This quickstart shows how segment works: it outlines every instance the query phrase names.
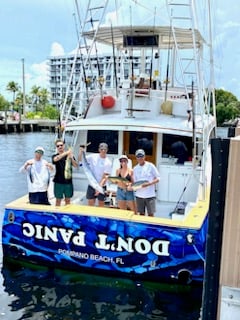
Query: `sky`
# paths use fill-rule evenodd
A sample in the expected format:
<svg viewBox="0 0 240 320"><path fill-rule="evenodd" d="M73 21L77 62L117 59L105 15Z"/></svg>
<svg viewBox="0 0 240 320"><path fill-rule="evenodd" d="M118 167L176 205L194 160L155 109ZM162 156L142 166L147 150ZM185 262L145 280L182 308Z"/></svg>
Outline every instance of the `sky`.
<svg viewBox="0 0 240 320"><path fill-rule="evenodd" d="M47 61L50 56L62 55L71 53L76 48L78 39L76 29L76 22L74 18L76 0L0 0L0 93L6 98L11 100L13 94L5 90L7 85L10 81L16 82L22 86L23 80L23 66L24 68L26 93L28 94L31 87L35 85L47 88L48 84ZM240 49L239 45L240 41L240 32L239 5L237 0L231 0L211 0L212 4L213 20L213 38L215 81L215 88L222 89L232 92L240 101L240 61L239 57ZM122 19L126 18L134 23L141 16L135 12L134 8L129 16L129 8L138 3L142 5L143 10L147 13L147 9L149 4L149 0L109 0L110 13L112 5L117 2L123 4ZM161 13L161 4L166 0L152 0L151 5ZM80 13L84 12L84 6L86 6L87 0L78 0ZM95 0L96 6L105 1ZM106 17L115 20L113 13ZM207 0L195 0L199 3L205 3ZM202 12L203 17L206 13Z"/></svg>

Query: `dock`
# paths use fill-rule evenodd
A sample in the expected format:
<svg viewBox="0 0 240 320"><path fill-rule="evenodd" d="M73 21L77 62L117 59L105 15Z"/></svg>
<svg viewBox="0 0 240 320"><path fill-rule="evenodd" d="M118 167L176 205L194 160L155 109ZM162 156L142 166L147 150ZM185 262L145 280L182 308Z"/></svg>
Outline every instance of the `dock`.
<svg viewBox="0 0 240 320"><path fill-rule="evenodd" d="M37 132L42 131L55 132L57 127L57 120L43 119L33 119L31 120L25 119L20 122L21 121L12 120L4 121L0 121L0 134L12 133L31 132Z"/></svg>

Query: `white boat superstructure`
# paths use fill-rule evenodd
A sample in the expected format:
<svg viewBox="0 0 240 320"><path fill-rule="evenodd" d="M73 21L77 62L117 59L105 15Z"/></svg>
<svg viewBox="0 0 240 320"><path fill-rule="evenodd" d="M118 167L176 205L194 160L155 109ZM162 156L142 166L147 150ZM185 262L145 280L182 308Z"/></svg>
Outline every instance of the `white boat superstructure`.
<svg viewBox="0 0 240 320"><path fill-rule="evenodd" d="M214 134L215 118L210 111L215 112L212 103L213 92L207 86L204 78L203 61L205 54L204 49L208 44L197 29L194 1L166 2L166 9L170 22L168 26L143 26L139 25L121 26L102 26L103 18L106 11L107 0L104 6L91 8L90 0L84 22L82 24L78 55L87 47L88 54L82 61L82 75L76 87L74 98L70 104L65 103L61 111L61 120L65 127L64 133L72 131L72 144L77 155L79 145L92 142L86 152L96 152L98 143L103 140L110 144L109 155L113 161L113 175L120 154L127 154L134 166L136 162L134 155L136 148L145 148L147 155L147 160L152 161L159 169L161 176L161 181L157 188L158 206L165 206L168 210L159 210L163 216L167 216L174 211L176 204L180 202L188 203L195 202L199 199L205 199L210 181L209 174L206 170L210 165L210 159L208 150L209 138ZM91 55L95 53L94 49L103 44L114 50L104 74L100 70L97 54L95 64L89 63ZM170 149L171 144L180 140L187 146L188 152L187 160L179 166L176 162L175 156ZM76 173L75 189L84 193L87 185L87 180L80 168L80 172ZM94 13L99 16L98 23L89 26L88 22L93 20ZM110 78L112 87L105 84ZM179 26L180 22L184 21L185 28ZM176 9L181 12L181 15L175 15ZM208 74L207 81L211 80L212 76ZM166 73L160 76L164 69ZM209 66L210 74L213 70Z"/></svg>

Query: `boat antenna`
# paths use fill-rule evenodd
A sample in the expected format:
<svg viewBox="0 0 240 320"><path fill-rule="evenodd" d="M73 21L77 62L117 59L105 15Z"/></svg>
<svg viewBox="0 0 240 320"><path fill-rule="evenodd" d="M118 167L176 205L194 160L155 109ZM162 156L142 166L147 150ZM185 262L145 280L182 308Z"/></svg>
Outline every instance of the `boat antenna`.
<svg viewBox="0 0 240 320"><path fill-rule="evenodd" d="M117 76L116 61L115 51L114 38L113 31L112 22L111 24L111 31L112 41L113 57L114 73L115 81L116 93L116 97L118 97L118 80Z"/></svg>
<svg viewBox="0 0 240 320"><path fill-rule="evenodd" d="M171 11L170 19L169 34L168 48L167 63L166 77L165 84L165 97L164 99L166 103L167 100L168 83L169 81L169 69L170 53L170 44L172 29L172 9Z"/></svg>

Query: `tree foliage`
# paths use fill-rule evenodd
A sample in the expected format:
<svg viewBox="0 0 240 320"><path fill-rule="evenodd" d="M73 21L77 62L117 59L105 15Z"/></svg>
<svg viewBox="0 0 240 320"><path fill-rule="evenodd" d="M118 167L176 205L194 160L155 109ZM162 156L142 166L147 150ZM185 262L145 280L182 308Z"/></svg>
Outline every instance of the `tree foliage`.
<svg viewBox="0 0 240 320"><path fill-rule="evenodd" d="M1 94L0 96L0 110L3 111L8 110L10 104Z"/></svg>
<svg viewBox="0 0 240 320"><path fill-rule="evenodd" d="M237 98L236 96L229 92L221 89L216 89L215 92L216 105L217 125L220 126L225 122L233 120L239 117L240 117L240 103Z"/></svg>

